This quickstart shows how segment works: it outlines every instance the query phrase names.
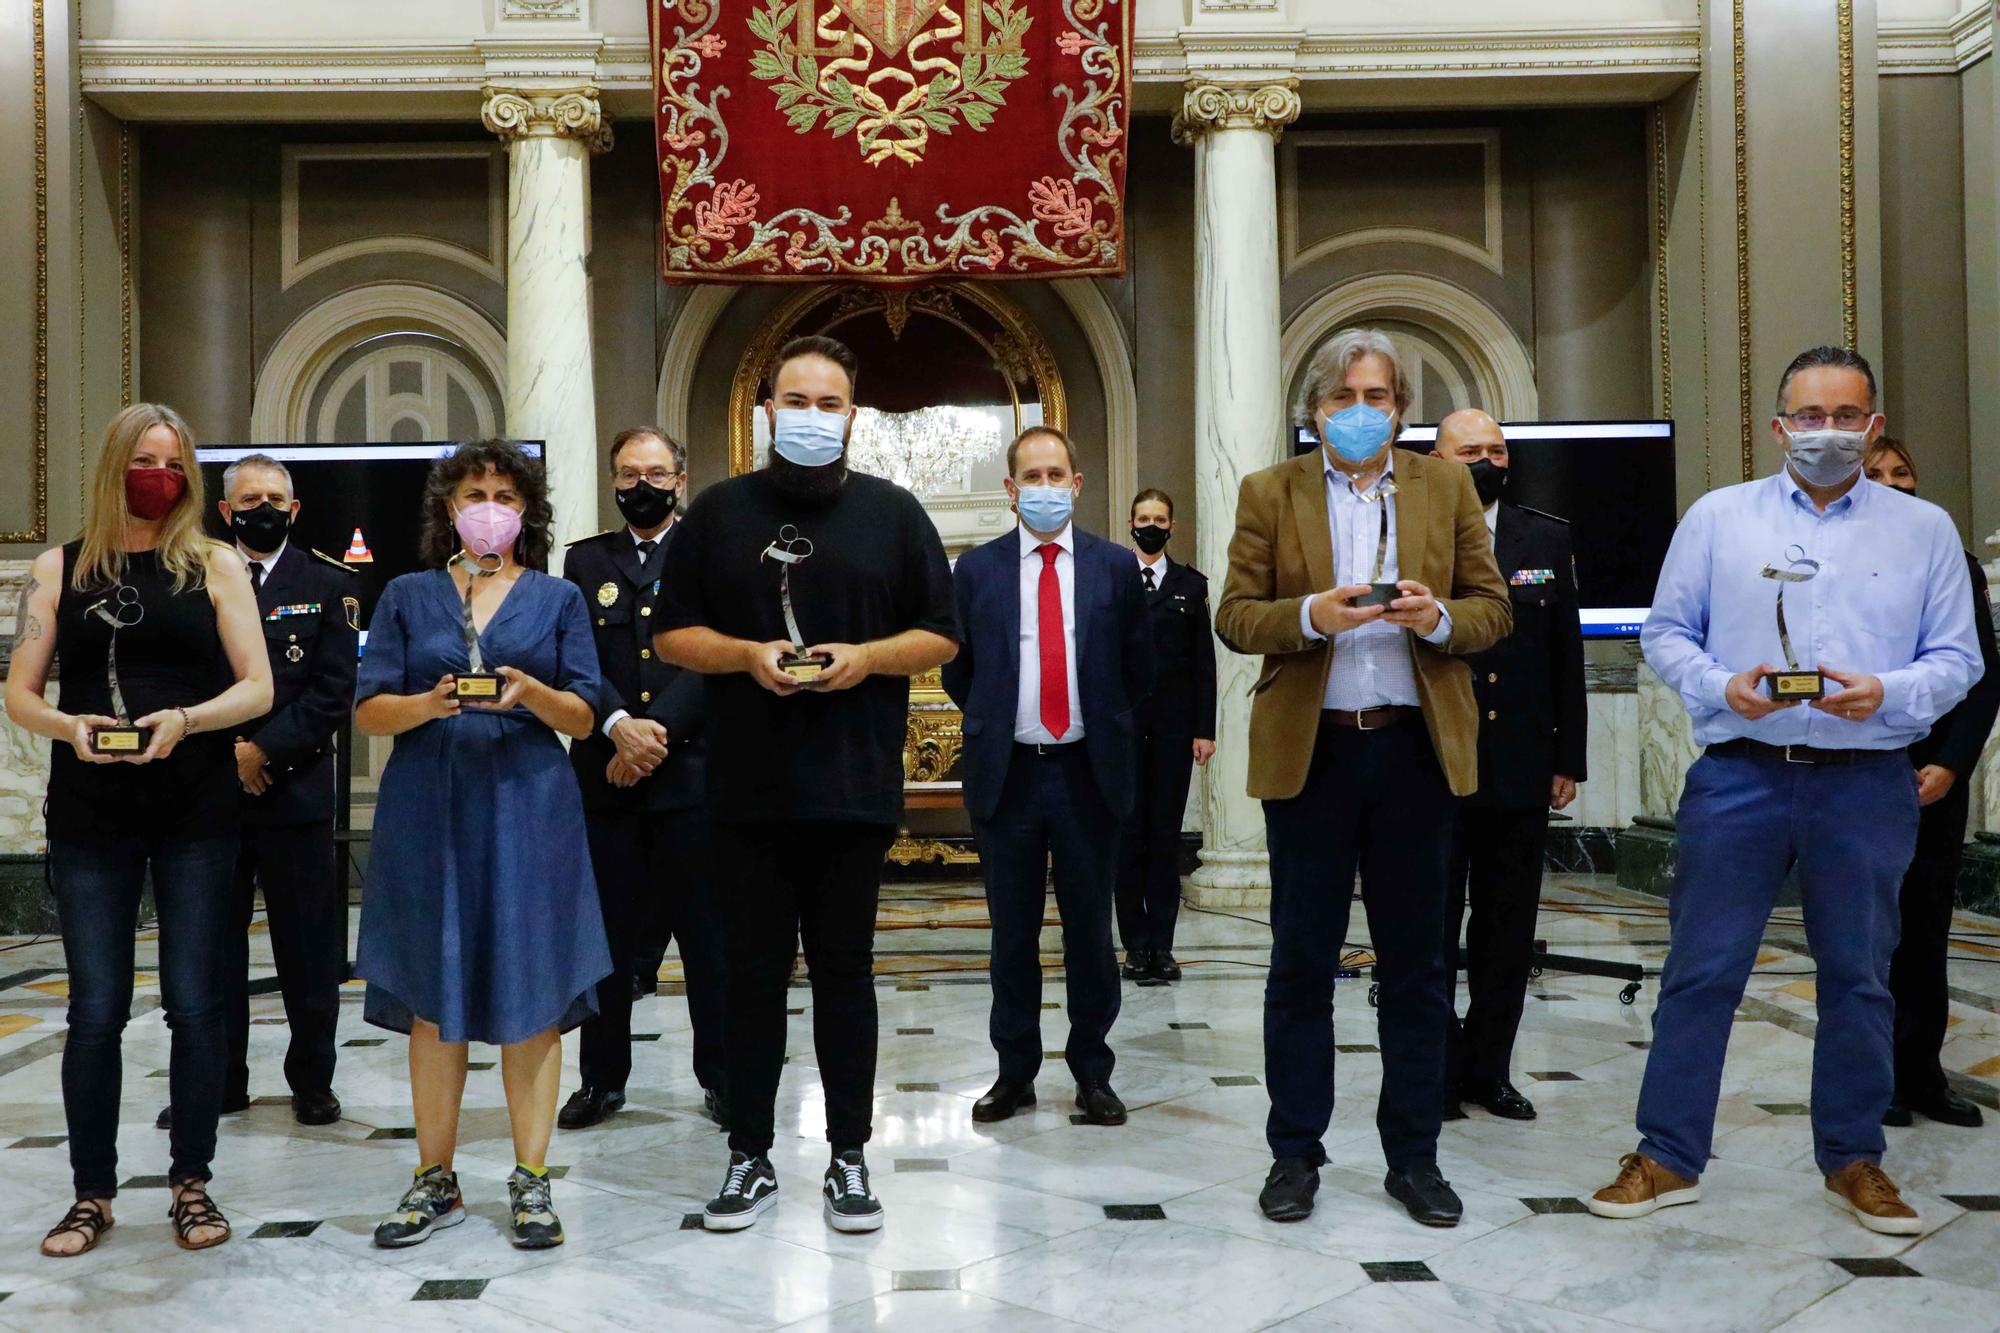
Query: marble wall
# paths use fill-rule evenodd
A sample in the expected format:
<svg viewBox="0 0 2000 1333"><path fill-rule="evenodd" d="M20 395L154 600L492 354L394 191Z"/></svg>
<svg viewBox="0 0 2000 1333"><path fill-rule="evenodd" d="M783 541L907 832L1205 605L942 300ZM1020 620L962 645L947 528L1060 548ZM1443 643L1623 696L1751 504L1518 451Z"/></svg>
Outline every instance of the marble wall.
<svg viewBox="0 0 2000 1333"><path fill-rule="evenodd" d="M0 714L0 854L34 854L45 850L42 805L48 778L49 742L28 733ZM0 644L11 645L16 631L16 614L30 562L26 560L0 560Z"/></svg>
<svg viewBox="0 0 2000 1333"><path fill-rule="evenodd" d="M1700 753L1693 737L1691 721L1677 694L1643 660L1637 667L1635 734L1638 753L1638 815L1671 820L1677 807L1685 775Z"/></svg>

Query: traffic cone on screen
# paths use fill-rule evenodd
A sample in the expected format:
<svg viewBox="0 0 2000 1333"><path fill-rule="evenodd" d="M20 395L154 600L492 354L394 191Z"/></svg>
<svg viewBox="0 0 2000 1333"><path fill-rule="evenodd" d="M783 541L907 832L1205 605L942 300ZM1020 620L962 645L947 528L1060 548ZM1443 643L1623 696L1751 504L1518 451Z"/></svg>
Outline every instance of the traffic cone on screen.
<svg viewBox="0 0 2000 1333"><path fill-rule="evenodd" d="M353 532L350 545L342 556L344 563L372 563L373 557L365 543L361 529L357 527Z"/></svg>

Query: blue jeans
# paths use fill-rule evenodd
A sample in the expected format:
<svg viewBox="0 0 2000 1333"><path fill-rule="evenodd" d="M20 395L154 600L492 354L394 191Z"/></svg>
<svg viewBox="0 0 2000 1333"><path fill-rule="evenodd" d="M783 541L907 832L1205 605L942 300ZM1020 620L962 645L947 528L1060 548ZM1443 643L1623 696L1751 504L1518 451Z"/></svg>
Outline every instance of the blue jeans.
<svg viewBox="0 0 2000 1333"><path fill-rule="evenodd" d="M1704 755L1689 771L1677 819L1678 869L1670 910L1671 937L1637 1117L1641 1152L1683 1177L1699 1177L1709 1161L1722 1071L1732 1025L1781 884L1794 862L1801 872L1806 935L1817 969L1817 1027L1811 1095L1815 1158L1823 1175L1857 1161L1879 1162L1885 1145L1880 1121L1892 1095L1894 1005L1887 985L1890 959L1900 934L1899 888L1914 851L1918 820L1915 776L1904 751L1897 750L1851 765L1801 766L1777 759Z"/></svg>
<svg viewBox="0 0 2000 1333"><path fill-rule="evenodd" d="M172 1109L170 1182L209 1180L226 1064L219 959L231 915L232 879L239 839L233 835L160 845L116 836L88 843L53 840L48 851L69 976L68 1032L60 1069L76 1198L105 1199L117 1194L117 1134L122 1076L121 1042L132 1001L135 939L141 896L149 868L159 921L159 972L165 1017L172 1034L169 1081Z"/></svg>

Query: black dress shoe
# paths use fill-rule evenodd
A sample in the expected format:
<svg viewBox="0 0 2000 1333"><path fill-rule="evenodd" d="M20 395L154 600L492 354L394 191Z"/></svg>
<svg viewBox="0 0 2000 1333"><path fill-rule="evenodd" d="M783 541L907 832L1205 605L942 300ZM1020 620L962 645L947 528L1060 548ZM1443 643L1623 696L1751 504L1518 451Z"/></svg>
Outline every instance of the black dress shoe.
<svg viewBox="0 0 2000 1333"><path fill-rule="evenodd" d="M1461 1100L1480 1106L1496 1117L1518 1121L1532 1121L1538 1117L1533 1104L1507 1080L1503 1079L1487 1085L1468 1087L1462 1091Z"/></svg>
<svg viewBox="0 0 2000 1333"><path fill-rule="evenodd" d="M1152 963L1150 950L1127 948L1121 971L1124 980L1144 983L1152 974Z"/></svg>
<svg viewBox="0 0 2000 1333"><path fill-rule="evenodd" d="M655 994L657 989L657 978L636 973L631 977L632 989L631 993L633 1001L637 1001Z"/></svg>
<svg viewBox="0 0 2000 1333"><path fill-rule="evenodd" d="M1441 1108L1440 1119L1446 1122L1469 1119L1459 1099L1455 1097L1447 1097Z"/></svg>
<svg viewBox="0 0 2000 1333"><path fill-rule="evenodd" d="M219 1110L223 1114L239 1113L249 1108L250 1103L247 1094L238 1094L231 1096L226 1096ZM170 1130L172 1126L172 1109L170 1103L159 1112L155 1122L156 1128L162 1130Z"/></svg>
<svg viewBox="0 0 2000 1333"><path fill-rule="evenodd" d="M558 1127L566 1130L579 1129L596 1125L626 1104L625 1092L596 1089L586 1086L573 1093L556 1118Z"/></svg>
<svg viewBox="0 0 2000 1333"><path fill-rule="evenodd" d="M1307 1219L1312 1213L1319 1180L1317 1168L1304 1158L1289 1157L1276 1160L1259 1195L1259 1206L1265 1217L1275 1222L1293 1222Z"/></svg>
<svg viewBox="0 0 2000 1333"><path fill-rule="evenodd" d="M1889 1127L1911 1127L1914 1122L1914 1115L1910 1108L1899 1103L1892 1102L1883 1114L1882 1125Z"/></svg>
<svg viewBox="0 0 2000 1333"><path fill-rule="evenodd" d="M1965 1128L1978 1128L1984 1123L1983 1114L1977 1105L1947 1087L1933 1098L1914 1099L1904 1104L1907 1112L1916 1112L1935 1122Z"/></svg>
<svg viewBox="0 0 2000 1333"><path fill-rule="evenodd" d="M728 1099L725 1093L717 1089L705 1088L703 1094L702 1114L726 1132L730 1126L730 1115Z"/></svg>
<svg viewBox="0 0 2000 1333"><path fill-rule="evenodd" d="M1037 1104L1033 1081L1013 1081L1002 1077L993 1084L989 1091L976 1101L972 1113L973 1120L978 1123L993 1123L1009 1119L1019 1110Z"/></svg>
<svg viewBox="0 0 2000 1333"><path fill-rule="evenodd" d="M1404 1205L1412 1219L1425 1226L1445 1228L1457 1226L1463 1214L1463 1203L1433 1165L1405 1170L1391 1170L1385 1178L1384 1187L1389 1195Z"/></svg>
<svg viewBox="0 0 2000 1333"><path fill-rule="evenodd" d="M1083 1114L1085 1123L1103 1126L1120 1126L1127 1122L1127 1109L1108 1084L1079 1085L1076 1097L1076 1105Z"/></svg>
<svg viewBox="0 0 2000 1333"><path fill-rule="evenodd" d="M306 1094L294 1093L292 1097L292 1112L296 1123L308 1126L321 1126L335 1123L340 1120L342 1113L341 1103L331 1090Z"/></svg>
<svg viewBox="0 0 2000 1333"><path fill-rule="evenodd" d="M1171 983L1179 981L1182 976L1182 969L1170 950L1157 950L1152 955L1154 976L1163 983Z"/></svg>

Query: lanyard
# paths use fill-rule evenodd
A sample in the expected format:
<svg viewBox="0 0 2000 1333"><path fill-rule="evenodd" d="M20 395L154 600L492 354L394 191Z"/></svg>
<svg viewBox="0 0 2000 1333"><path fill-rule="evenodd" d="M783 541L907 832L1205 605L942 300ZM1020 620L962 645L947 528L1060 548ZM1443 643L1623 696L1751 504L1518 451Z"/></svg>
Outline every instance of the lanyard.
<svg viewBox="0 0 2000 1333"><path fill-rule="evenodd" d="M469 564L467 581L461 604L461 628L467 651L469 671L474 674L484 674L483 659L473 615L473 601L474 579L489 578L498 573L501 566L497 564L491 569L484 567L482 558L476 558ZM462 563L462 553L453 555L451 563ZM502 559L496 554L494 558Z"/></svg>
<svg viewBox="0 0 2000 1333"><path fill-rule="evenodd" d="M1374 489L1365 493L1354 489L1351 481L1345 483L1353 496L1365 504L1376 505L1379 517L1377 546L1373 570L1368 582L1373 583L1380 582L1385 567L1389 538L1389 517L1387 500L1399 492L1392 475L1385 475Z"/></svg>

